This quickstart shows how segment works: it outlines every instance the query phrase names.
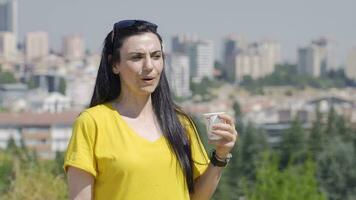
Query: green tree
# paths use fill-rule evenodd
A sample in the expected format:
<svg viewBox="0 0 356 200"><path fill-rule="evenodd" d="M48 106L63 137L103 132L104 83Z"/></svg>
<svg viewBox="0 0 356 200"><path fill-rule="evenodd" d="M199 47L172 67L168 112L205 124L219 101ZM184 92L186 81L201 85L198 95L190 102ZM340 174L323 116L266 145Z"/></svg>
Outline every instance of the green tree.
<svg viewBox="0 0 356 200"><path fill-rule="evenodd" d="M8 154L5 153L7 152L0 151L0 194L5 192L9 187L12 179L12 172L13 164L11 158L12 157Z"/></svg>
<svg viewBox="0 0 356 200"><path fill-rule="evenodd" d="M14 73L8 72L4 72L0 70L0 84L4 84L17 83L17 81L13 74Z"/></svg>
<svg viewBox="0 0 356 200"><path fill-rule="evenodd" d="M236 128L239 133L244 129L244 127L242 121L243 117L240 105L237 101L234 101L233 106L235 122Z"/></svg>
<svg viewBox="0 0 356 200"><path fill-rule="evenodd" d="M356 199L356 193L356 152L353 144L351 141L347 142L343 141L341 137L338 136L334 137L326 143L322 151L317 158L317 176L320 183L322 187L327 193L329 199L332 200Z"/></svg>
<svg viewBox="0 0 356 200"><path fill-rule="evenodd" d="M326 131L326 135L330 136L334 136L333 135L337 134L336 126L337 116L336 112L333 106L331 106L328 114L327 123Z"/></svg>
<svg viewBox="0 0 356 200"><path fill-rule="evenodd" d="M317 183L315 177L315 165L313 161L309 159L304 164L300 165L288 165L284 170L280 171L279 168L279 161L277 156L266 152L263 157L262 161L259 166L257 173L257 177L256 184L252 187L244 185L244 192L247 199L252 200L301 200L299 199L308 200L326 200L325 195L319 192Z"/></svg>
<svg viewBox="0 0 356 200"><path fill-rule="evenodd" d="M237 186L239 181L239 177L245 177L248 182L252 184L255 181L257 168L257 162L262 158L262 154L268 147L265 136L261 131L256 129L252 123L248 123L246 128L241 134L241 139L237 145L234 149L233 153L237 157L231 161L231 167L233 171L238 175L231 178L233 178L232 182L233 186Z"/></svg>
<svg viewBox="0 0 356 200"><path fill-rule="evenodd" d="M59 87L59 92L64 95L65 95L66 89L66 82L64 78L60 78Z"/></svg>
<svg viewBox="0 0 356 200"><path fill-rule="evenodd" d="M283 134L281 143L280 148L280 156L281 154L280 166L282 169L286 167L290 161L291 162L299 163L301 162L305 159L307 151L307 144L306 142L304 130L299 120L295 119L292 123L290 128L286 130L287 131Z"/></svg>
<svg viewBox="0 0 356 200"><path fill-rule="evenodd" d="M52 174L46 169L38 165L37 168L33 167L28 168L24 168L15 171L16 177L7 192L0 196L1 199L8 200L19 200L17 199L26 200L30 200L34 199L39 200L55 199L60 200L68 199L67 186L63 178L57 177Z"/></svg>
<svg viewBox="0 0 356 200"><path fill-rule="evenodd" d="M322 122L322 115L320 112L318 106L316 109L316 118L314 122L313 123L309 136L308 141L309 149L312 154L314 158L321 152L323 147L325 143L326 138L324 135L324 130Z"/></svg>

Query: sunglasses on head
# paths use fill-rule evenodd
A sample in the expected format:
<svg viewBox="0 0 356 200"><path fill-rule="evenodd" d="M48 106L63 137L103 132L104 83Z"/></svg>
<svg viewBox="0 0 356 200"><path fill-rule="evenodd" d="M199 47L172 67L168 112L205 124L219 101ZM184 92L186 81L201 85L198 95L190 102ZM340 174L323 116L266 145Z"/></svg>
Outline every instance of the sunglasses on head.
<svg viewBox="0 0 356 200"><path fill-rule="evenodd" d="M114 24L113 29L112 40L114 40L114 36L118 31L130 28L130 27L134 27L136 25L145 25L150 29L155 32L157 31L157 27L159 27L155 24L147 21L141 20L123 20Z"/></svg>
<svg viewBox="0 0 356 200"><path fill-rule="evenodd" d="M137 24L144 24L150 28L152 28L155 32L157 29L157 25L153 23L147 21L141 20L123 20L121 21L120 21L114 24L114 30L118 30L128 28L133 26Z"/></svg>

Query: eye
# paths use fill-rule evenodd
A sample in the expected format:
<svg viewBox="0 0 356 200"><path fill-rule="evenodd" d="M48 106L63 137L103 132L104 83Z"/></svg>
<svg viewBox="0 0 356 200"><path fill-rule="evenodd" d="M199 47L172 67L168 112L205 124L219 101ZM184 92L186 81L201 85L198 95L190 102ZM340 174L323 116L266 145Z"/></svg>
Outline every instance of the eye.
<svg viewBox="0 0 356 200"><path fill-rule="evenodd" d="M160 54L155 54L151 57L153 57L153 59L158 60L163 56Z"/></svg>
<svg viewBox="0 0 356 200"><path fill-rule="evenodd" d="M135 55L131 57L131 60L136 61L137 61L143 58L143 56L139 55Z"/></svg>

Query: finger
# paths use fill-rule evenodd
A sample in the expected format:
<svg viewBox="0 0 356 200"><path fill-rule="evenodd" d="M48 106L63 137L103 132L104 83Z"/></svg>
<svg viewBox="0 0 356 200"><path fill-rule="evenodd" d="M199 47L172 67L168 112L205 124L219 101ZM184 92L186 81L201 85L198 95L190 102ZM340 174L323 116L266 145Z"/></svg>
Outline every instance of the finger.
<svg viewBox="0 0 356 200"><path fill-rule="evenodd" d="M235 129L230 125L229 124L217 123L218 124L214 124L212 127L212 130L222 130L229 131L227 132L233 133Z"/></svg>
<svg viewBox="0 0 356 200"><path fill-rule="evenodd" d="M236 135L234 134L229 133L231 132L220 130L213 130L212 133L216 135L220 136L227 141L232 141L236 140Z"/></svg>
<svg viewBox="0 0 356 200"><path fill-rule="evenodd" d="M218 114L219 118L225 120L226 123L229 124L234 127L235 126L234 121L234 119L230 116L226 114L219 114L219 116Z"/></svg>
<svg viewBox="0 0 356 200"><path fill-rule="evenodd" d="M219 140L210 140L207 142L211 145L213 145L217 147L227 147L225 146L230 145L234 144L230 141L228 141L221 139Z"/></svg>

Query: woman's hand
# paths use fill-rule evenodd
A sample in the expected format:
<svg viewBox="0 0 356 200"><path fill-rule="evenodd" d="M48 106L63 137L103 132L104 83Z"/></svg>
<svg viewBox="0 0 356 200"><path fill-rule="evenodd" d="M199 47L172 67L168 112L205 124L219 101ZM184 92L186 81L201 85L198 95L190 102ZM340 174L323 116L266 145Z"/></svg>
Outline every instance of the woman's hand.
<svg viewBox="0 0 356 200"><path fill-rule="evenodd" d="M212 133L216 135L221 136L221 139L217 140L209 140L209 144L211 144L215 146L217 156L220 158L226 158L228 153L230 153L230 152L234 146L238 137L238 134L235 128L234 121L232 117L226 114L219 114L218 117L223 120L227 123L218 123L213 125L212 128Z"/></svg>

